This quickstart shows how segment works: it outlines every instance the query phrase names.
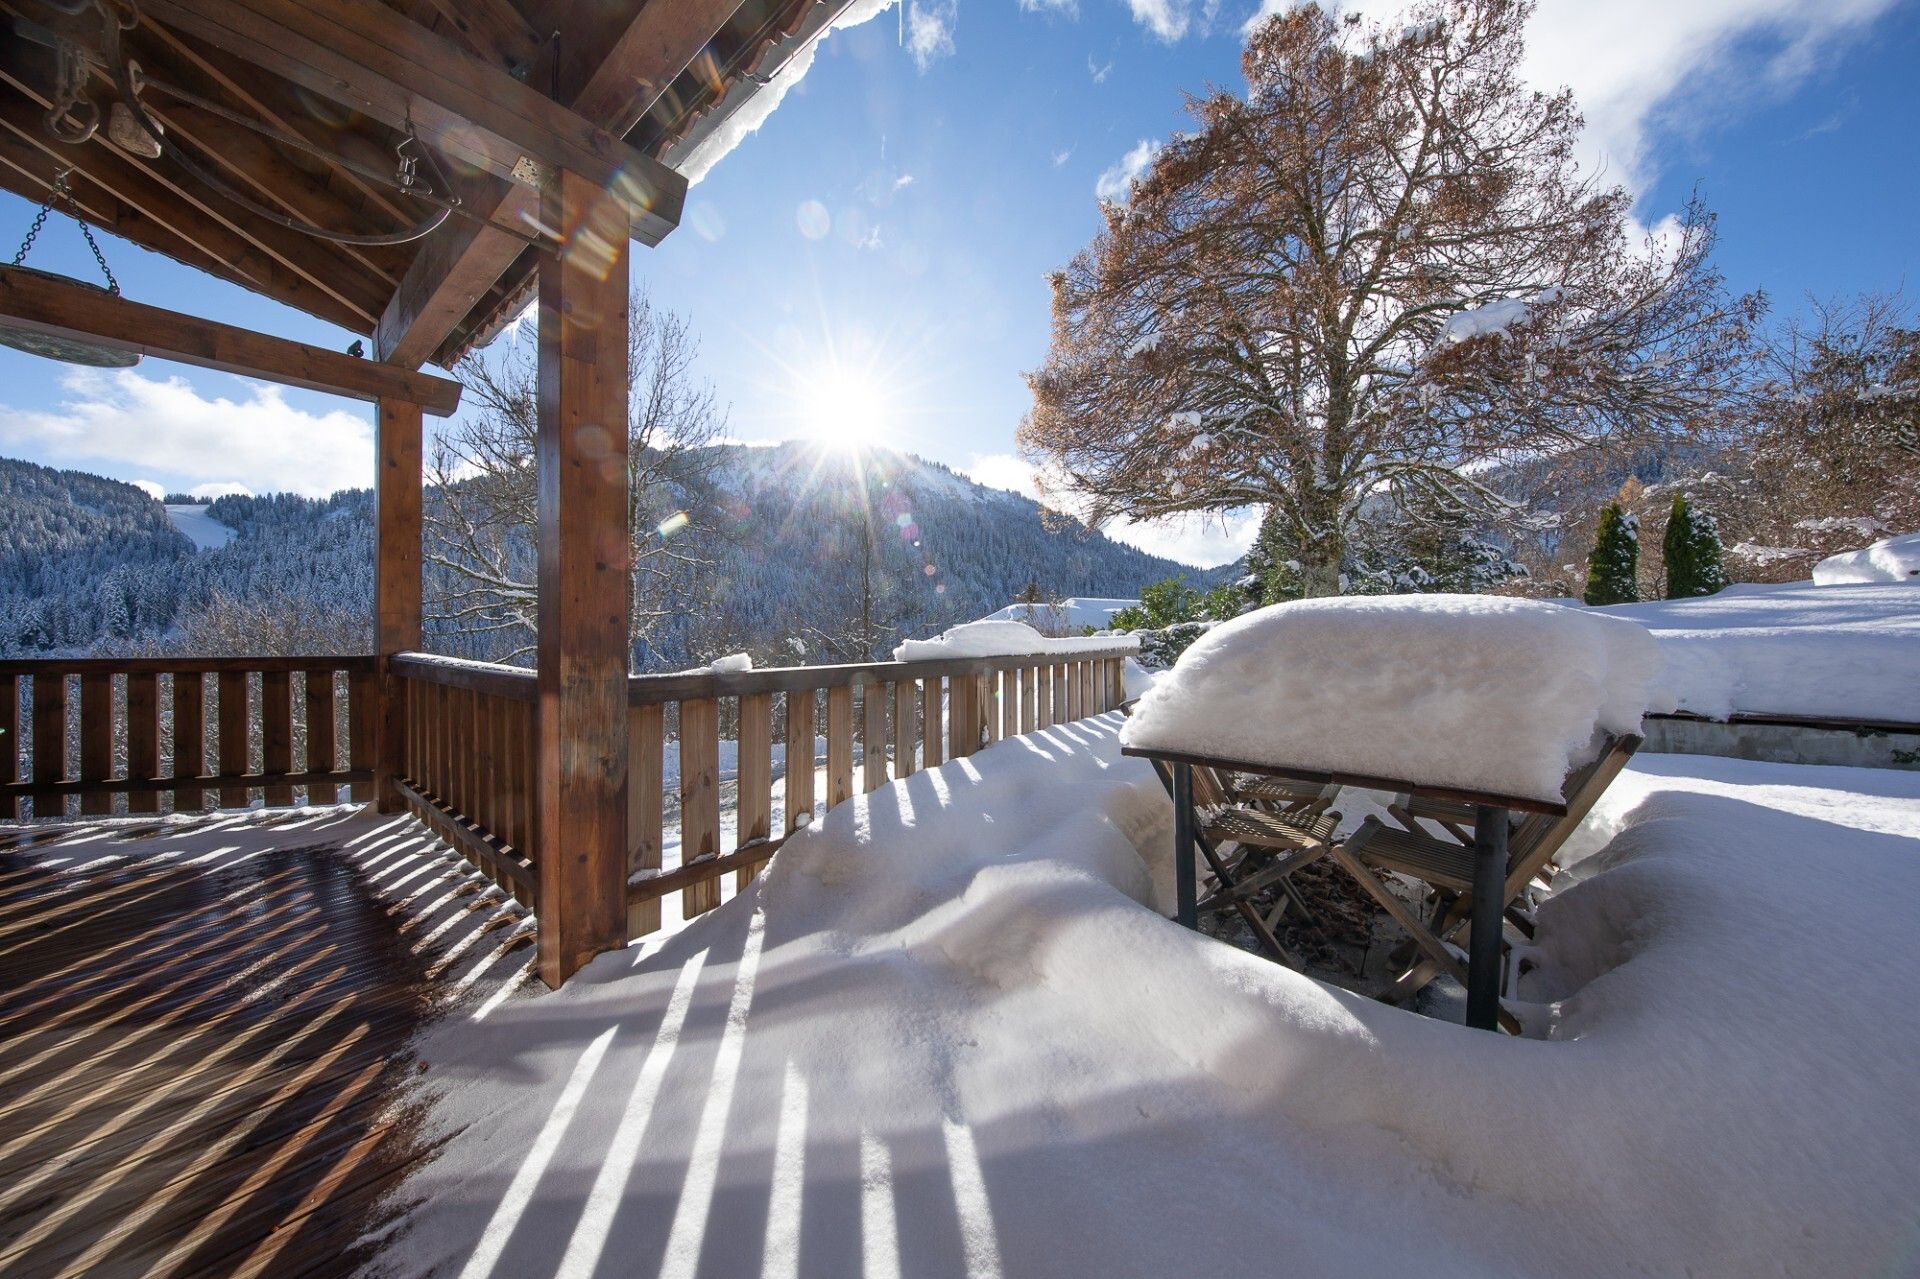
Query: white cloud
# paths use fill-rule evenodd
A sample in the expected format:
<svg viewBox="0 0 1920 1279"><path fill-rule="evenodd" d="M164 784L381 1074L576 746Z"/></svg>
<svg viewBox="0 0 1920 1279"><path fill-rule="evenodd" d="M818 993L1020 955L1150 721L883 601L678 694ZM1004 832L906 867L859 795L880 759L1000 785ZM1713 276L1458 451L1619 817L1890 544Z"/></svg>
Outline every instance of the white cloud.
<svg viewBox="0 0 1920 1279"><path fill-rule="evenodd" d="M1042 12L1061 15L1077 19L1079 12L1078 0L1019 0L1019 8L1025 12Z"/></svg>
<svg viewBox="0 0 1920 1279"><path fill-rule="evenodd" d="M1116 520L1104 527L1103 532L1112 539L1153 554L1198 567L1214 567L1235 560L1250 548L1258 532L1260 517L1257 510L1218 515L1188 515L1147 522Z"/></svg>
<svg viewBox="0 0 1920 1279"><path fill-rule="evenodd" d="M1193 25L1193 16L1185 0L1128 0L1130 10L1136 21L1145 26L1163 41L1171 43L1183 37ZM1263 3L1274 3L1276 0L1263 0ZM1282 7L1292 1L1282 0Z"/></svg>
<svg viewBox="0 0 1920 1279"><path fill-rule="evenodd" d="M907 173L903 173L893 180L893 190L898 191L912 185L915 180L914 175Z"/></svg>
<svg viewBox="0 0 1920 1279"><path fill-rule="evenodd" d="M127 482L145 493L156 501L163 501L166 495L166 490L164 486L155 481L144 479L136 479Z"/></svg>
<svg viewBox="0 0 1920 1279"><path fill-rule="evenodd" d="M958 469L977 482L988 487L1011 491L1038 501L1042 500L1038 487L1036 471L1032 464L1013 453L975 455L969 465Z"/></svg>
<svg viewBox="0 0 1920 1279"><path fill-rule="evenodd" d="M1054 152L1051 158L1052 165L1057 168L1065 165L1071 157L1074 149L1070 147L1065 149Z"/></svg>
<svg viewBox="0 0 1920 1279"><path fill-rule="evenodd" d="M1104 64L1098 64L1090 53L1087 57L1088 71L1093 83L1098 84L1104 83L1109 76L1115 65L1114 61L1110 60Z"/></svg>
<svg viewBox="0 0 1920 1279"><path fill-rule="evenodd" d="M923 71L940 57L951 55L955 51L954 32L958 15L958 0L909 0L906 27L906 46L919 69Z"/></svg>
<svg viewBox="0 0 1920 1279"><path fill-rule="evenodd" d="M195 498L210 500L229 495L234 496L249 497L254 496L253 491L243 484L228 482L214 482L195 485L189 491L188 495Z"/></svg>
<svg viewBox="0 0 1920 1279"><path fill-rule="evenodd" d="M1123 200L1128 196L1132 182L1144 173L1160 150L1160 144L1143 138L1117 162L1101 173L1096 183L1095 191L1098 199L1112 201Z"/></svg>
<svg viewBox="0 0 1920 1279"><path fill-rule="evenodd" d="M369 486L373 480L372 410L311 413L288 404L278 387L248 383L244 399L204 396L182 377L152 378L132 370L113 372L75 371L62 380L66 396L55 411L39 411L0 407L1 436L9 447L28 446L48 461L81 466L105 465L201 479L200 489L282 491L321 496L344 488Z"/></svg>
<svg viewBox="0 0 1920 1279"><path fill-rule="evenodd" d="M1259 511L1251 510L1215 515L1189 515L1144 522L1116 518L1101 529L1111 539L1153 554L1198 567L1212 567L1235 560L1250 548L1259 528ZM975 454L969 464L958 469L982 485L1014 492L1073 514L1072 494L1057 491L1042 498L1034 465L1013 453Z"/></svg>
<svg viewBox="0 0 1920 1279"><path fill-rule="evenodd" d="M1528 27L1528 49L1522 72L1531 84L1546 91L1570 86L1587 121L1582 160L1641 191L1658 176L1648 143L1655 126L1685 130L1762 98L1790 90L1894 4L1892 0L1542 0ZM1403 9L1405 0L1347 0L1333 5L1389 21ZM1264 0L1254 21L1288 7L1294 0Z"/></svg>

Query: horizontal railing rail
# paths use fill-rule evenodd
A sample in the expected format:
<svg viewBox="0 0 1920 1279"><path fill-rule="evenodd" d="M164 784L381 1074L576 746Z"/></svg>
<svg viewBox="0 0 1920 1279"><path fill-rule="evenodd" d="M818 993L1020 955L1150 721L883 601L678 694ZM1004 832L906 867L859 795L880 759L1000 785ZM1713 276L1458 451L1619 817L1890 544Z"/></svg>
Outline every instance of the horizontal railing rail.
<svg viewBox="0 0 1920 1279"><path fill-rule="evenodd" d="M257 800L270 807L337 802L344 788L357 801L371 797L373 708L377 700L377 661L368 655L283 657L8 659L0 662L0 820L68 817L71 800L81 816L195 811L249 806Z"/></svg>

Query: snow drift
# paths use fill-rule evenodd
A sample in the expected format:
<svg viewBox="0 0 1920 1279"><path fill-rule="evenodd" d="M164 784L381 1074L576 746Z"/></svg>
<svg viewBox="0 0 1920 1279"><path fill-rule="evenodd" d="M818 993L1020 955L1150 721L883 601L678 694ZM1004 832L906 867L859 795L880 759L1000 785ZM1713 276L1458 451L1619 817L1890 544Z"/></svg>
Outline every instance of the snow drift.
<svg viewBox="0 0 1920 1279"><path fill-rule="evenodd" d="M1019 621L988 619L958 625L931 639L905 641L896 647L894 656L897 661L939 660L971 657L1063 655L1102 650L1137 649L1138 640L1130 636L1113 636L1056 638L1045 636L1033 627Z"/></svg>
<svg viewBox="0 0 1920 1279"><path fill-rule="evenodd" d="M1195 1275L1289 1271L1319 1275L1829 1275L1897 1272L1911 1253L1920 1125L1908 1093L1920 1017L1900 994L1920 955L1910 904L1920 892L1920 776L1694 759L1638 759L1603 806L1580 879L1542 911L1530 1020L1557 1041L1515 1040L1427 1019L1352 996L1168 923L1167 806L1144 761L1119 758L1113 716L1006 742L848 802L790 841L754 886L657 948L603 956L564 989L450 1021L422 1045L447 1149L405 1185L420 1201L389 1259L402 1275ZM1825 871L1807 893L1810 858Z"/></svg>
<svg viewBox="0 0 1920 1279"><path fill-rule="evenodd" d="M1834 555L1820 561L1812 570L1812 579L1817 586L1865 583L1901 583L1920 584L1920 534L1908 534L1880 540L1861 550Z"/></svg>
<svg viewBox="0 0 1920 1279"><path fill-rule="evenodd" d="M1196 641L1138 706L1124 736L1126 745L1262 764L1352 773L1557 801L1566 772L1589 757L1595 730L1635 732L1653 700L1662 657L1645 628L1611 617L1535 601L1481 596L1431 594L1304 600L1270 606L1218 626Z"/></svg>
<svg viewBox="0 0 1920 1279"><path fill-rule="evenodd" d="M1680 709L1720 720L1737 713L1920 723L1920 591L1909 585L1736 585L1708 597L1608 607L1602 613L1639 622L1654 635L1667 659L1666 677Z"/></svg>

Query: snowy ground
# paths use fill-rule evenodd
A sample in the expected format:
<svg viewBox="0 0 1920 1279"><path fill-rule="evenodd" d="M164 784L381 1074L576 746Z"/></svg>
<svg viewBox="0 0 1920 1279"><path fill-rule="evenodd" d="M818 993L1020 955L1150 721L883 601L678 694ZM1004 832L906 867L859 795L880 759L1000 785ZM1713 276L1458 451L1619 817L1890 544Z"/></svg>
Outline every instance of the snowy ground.
<svg viewBox="0 0 1920 1279"><path fill-rule="evenodd" d="M465 1129L405 1187L421 1201L387 1255L398 1274L917 1275L1460 1274L1907 1274L1919 1249L1920 1121L1909 1083L1920 1030L1907 979L1920 960L1920 776L1675 757L1639 759L1594 816L1573 881L1542 909L1532 1021L1549 1042L1477 1033L1366 1001L1169 924L1167 806L1144 764L1118 757L1112 716L1005 742L843 805L789 843L753 887L664 942L602 957L558 994L513 998L446 1023L422 1045L440 1125Z"/></svg>
<svg viewBox="0 0 1920 1279"><path fill-rule="evenodd" d="M198 504L179 504L164 506L168 517L179 531L189 538L197 550L219 549L227 545L235 535L235 530L211 516L207 506Z"/></svg>

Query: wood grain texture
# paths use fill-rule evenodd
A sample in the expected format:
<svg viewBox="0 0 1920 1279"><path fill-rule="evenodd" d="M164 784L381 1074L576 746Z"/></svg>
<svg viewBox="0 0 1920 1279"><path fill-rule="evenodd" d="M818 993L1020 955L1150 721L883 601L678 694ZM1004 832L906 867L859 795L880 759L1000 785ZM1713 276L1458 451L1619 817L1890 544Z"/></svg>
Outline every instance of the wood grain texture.
<svg viewBox="0 0 1920 1279"><path fill-rule="evenodd" d="M826 695L827 779L827 805L829 810L852 797L852 782L854 733L853 728L853 691L851 685L828 689Z"/></svg>
<svg viewBox="0 0 1920 1279"><path fill-rule="evenodd" d="M739 699L736 842L739 848L771 838L772 742L772 696L768 694L750 694ZM736 874L736 890L744 890L765 864L765 860L757 860L739 868Z"/></svg>
<svg viewBox="0 0 1920 1279"><path fill-rule="evenodd" d="M629 714L629 789L628 802L629 876L657 872L662 868L664 816L664 717L661 705L631 707ZM628 899L628 937L641 937L658 930L662 923L658 898L637 902Z"/></svg>
<svg viewBox="0 0 1920 1279"><path fill-rule="evenodd" d="M626 215L620 202L585 177L563 171L543 188L542 220L566 235L560 252L541 259L539 281L538 461L538 817L540 893L539 968L542 979L555 988L596 954L626 942L628 663L630 598L628 512L628 245Z"/></svg>
<svg viewBox="0 0 1920 1279"><path fill-rule="evenodd" d="M408 773L404 753L406 705L389 662L393 655L420 647L422 631L423 511L423 427L420 406L402 401L382 400L378 405L376 432L375 652L387 665L374 689L379 705L370 707L374 757L370 762L376 771L375 798L380 812L397 812L402 801L387 783Z"/></svg>
<svg viewBox="0 0 1920 1279"><path fill-rule="evenodd" d="M786 696L785 780L784 833L789 834L805 821L811 822L815 798L815 710L817 695L815 689L802 692L789 692Z"/></svg>
<svg viewBox="0 0 1920 1279"><path fill-rule="evenodd" d="M719 856L719 822L718 702L703 699L680 704L681 867ZM683 917L690 919L716 907L721 899L718 876L707 876L689 884L682 892Z"/></svg>

